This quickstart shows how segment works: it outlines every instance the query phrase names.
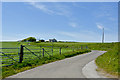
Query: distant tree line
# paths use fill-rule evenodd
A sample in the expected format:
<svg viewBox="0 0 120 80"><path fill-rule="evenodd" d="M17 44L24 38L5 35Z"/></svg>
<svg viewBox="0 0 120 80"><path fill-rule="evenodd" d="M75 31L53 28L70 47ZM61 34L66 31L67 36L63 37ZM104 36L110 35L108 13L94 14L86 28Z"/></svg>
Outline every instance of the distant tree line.
<svg viewBox="0 0 120 80"><path fill-rule="evenodd" d="M20 41L23 42L57 42L57 40L55 38L51 39L48 40L50 41L44 41L46 40L42 39L38 41L37 41L35 37L29 37Z"/></svg>
<svg viewBox="0 0 120 80"><path fill-rule="evenodd" d="M25 42L37 42L35 43L44 42L70 42L68 41L57 41L54 37L53 39L49 39L48 41L43 40L45 39L40 39L38 40L34 37L28 37L28 38L21 40L18 41Z"/></svg>

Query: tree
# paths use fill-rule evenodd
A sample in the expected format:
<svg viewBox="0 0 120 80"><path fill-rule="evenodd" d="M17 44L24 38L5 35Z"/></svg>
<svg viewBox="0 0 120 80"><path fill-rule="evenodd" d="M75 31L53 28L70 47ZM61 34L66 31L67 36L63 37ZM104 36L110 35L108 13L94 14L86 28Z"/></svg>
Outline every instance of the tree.
<svg viewBox="0 0 120 80"><path fill-rule="evenodd" d="M36 40L36 38L34 37L29 37L27 38L22 40L22 42L28 42L26 41L31 42L35 42Z"/></svg>
<svg viewBox="0 0 120 80"><path fill-rule="evenodd" d="M46 41L42 39L40 40L38 41L40 42L44 42Z"/></svg>

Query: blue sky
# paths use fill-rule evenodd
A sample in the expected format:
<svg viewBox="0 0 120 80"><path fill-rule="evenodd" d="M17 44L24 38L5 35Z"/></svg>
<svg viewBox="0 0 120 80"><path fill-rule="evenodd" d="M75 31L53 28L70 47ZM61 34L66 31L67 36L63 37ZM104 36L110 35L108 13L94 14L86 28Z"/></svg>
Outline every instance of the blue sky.
<svg viewBox="0 0 120 80"><path fill-rule="evenodd" d="M5 41L15 41L19 40L32 36L32 37L36 37L38 39L43 39L47 40L51 38L55 38L58 40L67 40L71 41L88 42L101 42L102 33L102 29L104 26L105 32L105 41L108 42L118 41L118 3L116 2L44 2L3 2L2 5L2 40Z"/></svg>

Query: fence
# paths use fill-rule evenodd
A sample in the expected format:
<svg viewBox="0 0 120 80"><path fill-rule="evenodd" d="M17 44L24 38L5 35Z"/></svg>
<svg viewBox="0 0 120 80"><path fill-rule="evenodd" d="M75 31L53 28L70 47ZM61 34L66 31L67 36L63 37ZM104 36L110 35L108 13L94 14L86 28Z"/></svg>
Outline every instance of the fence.
<svg viewBox="0 0 120 80"><path fill-rule="evenodd" d="M0 48L0 62L3 64L1 65L0 66L13 65L11 64L15 63L19 61L19 49L21 48Z"/></svg>
<svg viewBox="0 0 120 80"><path fill-rule="evenodd" d="M2 64L1 66L7 66L12 65L16 63L21 63L26 61L33 60L37 58L40 59L44 57L50 57L54 55L60 55L67 52L71 52L79 49L85 49L89 47L85 46L81 46L76 48L72 47L60 47L46 46L29 45L21 45L20 47L16 48L0 48L0 56L3 58L1 59L0 60Z"/></svg>

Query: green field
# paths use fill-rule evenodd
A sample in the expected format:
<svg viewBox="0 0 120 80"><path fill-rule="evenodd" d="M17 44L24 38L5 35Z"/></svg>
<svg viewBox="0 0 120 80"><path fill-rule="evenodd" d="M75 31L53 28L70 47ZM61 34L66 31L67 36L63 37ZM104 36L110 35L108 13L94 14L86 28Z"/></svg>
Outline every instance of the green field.
<svg viewBox="0 0 120 80"><path fill-rule="evenodd" d="M106 53L100 56L96 59L96 63L98 66L100 68L113 75L118 75L118 73L120 70L119 68L118 70L118 54L119 56L118 49L119 48L118 45L120 43L89 43L73 42L56 42L54 43L44 42L38 43L32 42L29 44L33 45L38 46L53 46L53 54L51 54L51 51L50 54L51 55L55 56L53 57L49 57L48 54L45 54L46 57L40 60L35 57L37 56L35 56L32 54L29 55L30 58L32 55L33 60L35 58L37 59L33 61L31 61L28 63L24 61L23 62L22 64L13 65L8 67L3 67L3 78L10 75L15 74L22 71L38 66L43 64L58 60L63 59L67 57L70 57L78 54L75 53L81 54L79 53L83 52L81 53L89 52L90 49L91 50L100 50L107 51ZM28 42L2 42L2 47L8 48L11 47L20 47L21 43L23 45L28 45ZM59 48L62 47L62 55L59 55ZM89 49L89 50L86 50L86 45ZM34 48L30 47L27 48L32 49ZM49 49L51 49L51 47L50 48L46 48L46 50ZM73 49L74 47L75 51L73 53ZM16 70L15 72L13 69L13 68ZM34 49L39 49L37 48L33 47L35 48ZM81 47L82 45L82 49L81 51ZM28 61L29 59L27 55ZM41 55L42 57L42 54L38 54ZM27 50L24 51L27 52ZM11 73L9 72L10 70L11 72ZM31 65L32 64L34 65ZM14 71L11 71L12 70ZM9 75L6 75L7 74Z"/></svg>
<svg viewBox="0 0 120 80"><path fill-rule="evenodd" d="M61 49L61 54L68 52L72 52L74 50L80 49L80 46L79 48L77 47L73 47L59 46L53 46L53 43L51 46L51 43L50 43L46 45L47 44L42 44L30 43L32 45L28 45L28 43L26 42L4 42L2 43L3 47L4 48L8 48L6 49L2 49L2 52L4 52L4 54L1 54L2 58L2 65L0 66L4 66L9 65L16 62L19 62L19 56L20 50L20 45L24 45L25 46L24 49L23 62L26 61L33 60L37 58L42 58L43 56L43 47L44 49L44 57L46 57L60 54L60 47ZM10 49L12 48L19 48L19 49ZM32 53L30 52L34 52L34 54ZM6 55L8 56L5 56Z"/></svg>
<svg viewBox="0 0 120 80"><path fill-rule="evenodd" d="M7 56L6 56L2 54L1 53L2 59L2 65L0 65L5 67L2 67L2 78L4 78L8 76L12 75L25 70L30 69L37 66L51 62L58 60L64 59L65 58L74 56L80 54L86 53L90 51L91 50L85 49L83 48L87 48L85 47L87 46L83 45L81 50L81 44L74 46L74 43L69 43L71 44L67 43L68 44L60 43L38 43L32 42L31 41L29 46L28 44L29 42L2 42L2 48L19 48L19 49L2 49L2 51L3 53L4 51ZM22 63L18 63L19 61L19 55L20 49L20 45L24 45L25 46L24 49L23 61ZM44 54L44 58L42 53L42 51L43 53L43 47L45 51ZM8 56L14 59L15 60L17 61L15 61L11 60L13 59L8 58ZM8 66L5 65L11 65L9 64L14 63L14 65ZM61 56L60 53L60 47L61 49ZM29 51L25 48L27 48L31 51ZM34 52L34 54L33 54L30 52ZM11 53L6 53L9 52ZM53 53L52 51L53 49Z"/></svg>

